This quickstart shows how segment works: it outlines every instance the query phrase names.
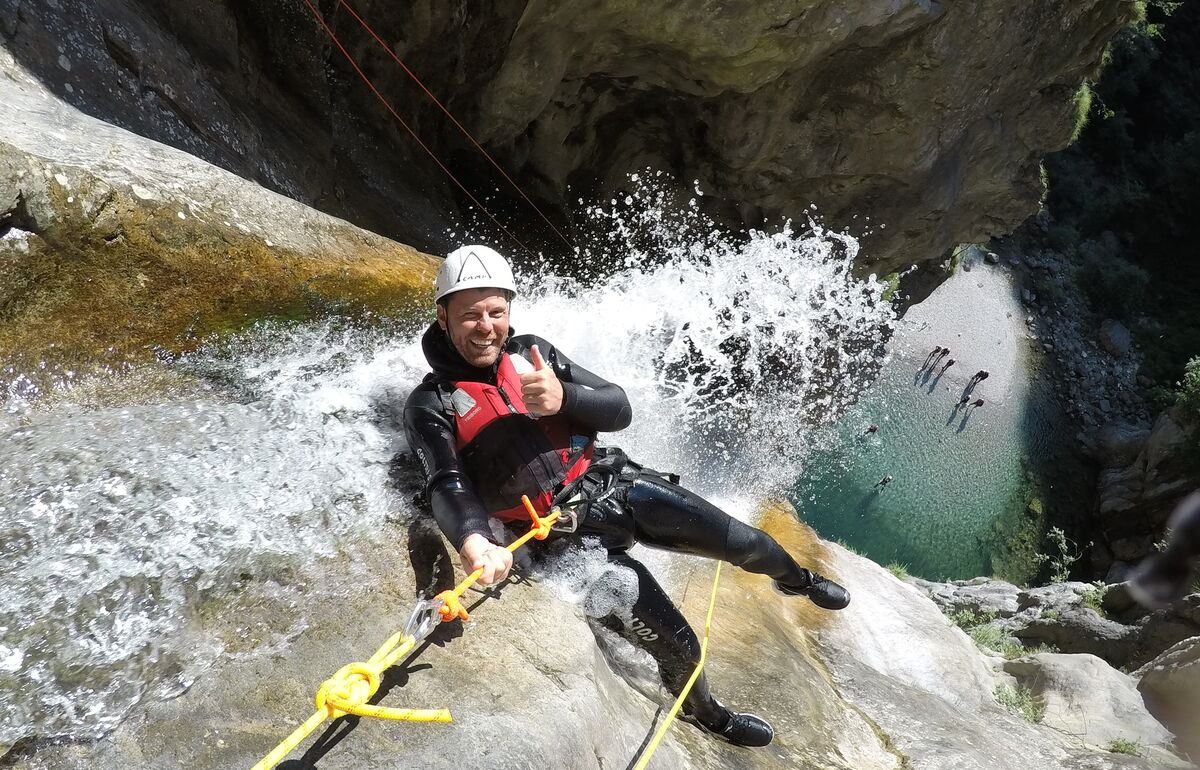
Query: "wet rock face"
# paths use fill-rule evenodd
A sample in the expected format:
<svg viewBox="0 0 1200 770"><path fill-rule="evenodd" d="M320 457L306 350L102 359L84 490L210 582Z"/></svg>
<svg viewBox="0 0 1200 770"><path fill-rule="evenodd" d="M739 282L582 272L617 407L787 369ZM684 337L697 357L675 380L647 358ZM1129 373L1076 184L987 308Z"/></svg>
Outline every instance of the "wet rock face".
<svg viewBox="0 0 1200 770"><path fill-rule="evenodd" d="M1200 761L1200 707L1195 696L1200 689L1200 635L1180 642L1133 674L1140 679L1138 687L1152 713L1178 735L1177 745L1196 761Z"/></svg>
<svg viewBox="0 0 1200 770"><path fill-rule="evenodd" d="M486 6L361 0L353 6L528 191L551 209L568 210L579 197L606 196L625 185L628 173L652 166L685 181L699 180L712 213L735 225L783 216L802 219L811 202L835 225L854 225L856 215L878 223L861 258L884 269L932 258L953 243L1008 231L1038 207L1040 156L1064 145L1072 132L1075 89L1098 64L1105 42L1134 11L1132 2L1097 0L967 6L955 3L816 0L733 4L553 0L535 5L509 0ZM56 92L94 114L187 150L338 216L429 248L444 239L436 220L460 203L457 192L360 83L302 2L160 4L149 0L53 0L44 3L8 2L0 19L6 46ZM318 8L379 89L450 167L479 188L505 185L343 6L326 0Z"/></svg>
<svg viewBox="0 0 1200 770"><path fill-rule="evenodd" d="M183 153L89 118L28 83L15 82L0 72L0 100L11 119L0 142L0 370L33 378L54 371L112 370L191 347L207 335L235 331L262 319L302 319L337 313L405 316L427 307L436 262L432 258L304 206Z"/></svg>
<svg viewBox="0 0 1200 770"><path fill-rule="evenodd" d="M764 770L817 767L833 770L1100 770L1181 768L1167 753L1170 737L1136 703L1129 680L1096 660L1054 655L1058 676L1037 679L1046 697L1062 703L1081 688L1080 676L1102 677L1122 690L1114 695L1095 693L1054 714L1065 723L1092 725L1097 740L1115 717L1135 726L1152 758L1116 757L1053 724L1033 724L1006 712L994 699L997 685L1010 681L920 593L871 562L818 539L785 509L769 509L759 523L800 561L850 586L856 597L846 611L822 612L805 599L777 597L764 577L728 568L722 573L705 672L716 695L731 706L760 713L774 724L777 739L770 747L751 750L729 746L680 721L672 725L654 758L653 767ZM387 674L379 692L383 706L452 709L451 724L405 724L364 719L323 726L279 767L317 766L360 768L562 767L582 770L627 766L655 726L658 703L635 691L599 654L580 606L570 603L547 582L511 582L471 598L471 621L446 624ZM347 568L348 555L328 560L322 568L340 601L302 594L286 607L253 594L204 619L204 630L228 641L228 652L195 685L172 700L147 702L109 737L92 743L44 745L11 757L17 769L184 767L199 770L251 766L312 711L312 692L326 676L403 626L418 586L450 587L449 555L436 534L407 542L412 567L405 563L404 533L397 527L384 535L397 546L366 549L354 570ZM696 622L705 615L714 566L703 559L671 555L668 569L656 569L688 618ZM304 620L303 631L284 640L262 636L254 627L254 618L281 614ZM414 555L425 548L442 553L423 560Z"/></svg>
<svg viewBox="0 0 1200 770"><path fill-rule="evenodd" d="M1177 407L1160 414L1149 432L1139 431L1119 440L1114 437L1123 432L1115 427L1097 440L1091 448L1103 467L1100 475L1098 515L1099 530L1105 542L1092 559L1099 571L1107 570L1114 563L1134 564L1155 551L1155 543L1162 539L1164 526L1175 505L1200 484L1200 478L1188 447L1195 442L1197 427L1184 411Z"/></svg>

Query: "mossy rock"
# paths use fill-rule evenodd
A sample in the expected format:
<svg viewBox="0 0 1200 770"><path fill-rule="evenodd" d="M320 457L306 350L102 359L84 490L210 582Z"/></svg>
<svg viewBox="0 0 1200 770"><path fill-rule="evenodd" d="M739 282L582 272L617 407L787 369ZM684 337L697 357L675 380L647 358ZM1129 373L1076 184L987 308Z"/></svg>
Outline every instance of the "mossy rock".
<svg viewBox="0 0 1200 770"><path fill-rule="evenodd" d="M9 156L6 179L0 179L9 211L0 210L0 223L10 228L0 247L0 364L11 375L70 369L78 373L147 362L160 355L184 351L215 335L233 333L263 319L302 320L331 315L413 317L431 306L436 259L263 190L276 217L258 229L180 198L112 185L76 168L69 176L28 157L14 162ZM266 229L289 223L302 233L282 233L273 239Z"/></svg>

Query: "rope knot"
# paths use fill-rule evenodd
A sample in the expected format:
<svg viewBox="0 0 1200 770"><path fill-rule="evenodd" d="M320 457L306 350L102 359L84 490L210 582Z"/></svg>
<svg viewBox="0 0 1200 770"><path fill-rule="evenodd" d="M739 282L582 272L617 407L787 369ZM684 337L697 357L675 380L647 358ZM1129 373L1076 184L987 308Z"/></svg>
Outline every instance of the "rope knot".
<svg viewBox="0 0 1200 770"><path fill-rule="evenodd" d="M353 662L343 667L321 685L315 698L317 711L324 711L331 720L351 712L353 708L366 704L378 689L381 679L380 670L365 662Z"/></svg>

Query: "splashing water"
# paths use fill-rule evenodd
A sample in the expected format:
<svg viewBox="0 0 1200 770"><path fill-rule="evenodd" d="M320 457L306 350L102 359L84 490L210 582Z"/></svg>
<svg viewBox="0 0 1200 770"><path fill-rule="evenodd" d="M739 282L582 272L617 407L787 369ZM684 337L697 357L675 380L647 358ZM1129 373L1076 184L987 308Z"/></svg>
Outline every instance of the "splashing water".
<svg viewBox="0 0 1200 770"><path fill-rule="evenodd" d="M368 415L371 389L388 381L381 368L411 381L400 349L378 352L376 337L319 326L286 331L263 329L218 350L198 352L180 365L224 385L237 400L208 393L158 404L82 410L63 400L47 411L9 401L10 414L0 419L0 545L0 699L14 707L0 712L0 746L29 734L88 739L109 730L158 682L171 679L167 689L185 687L218 651L212 639L186 638L185 629L201 603L230 596L239 580L288 580L289 570L309 571L296 579L317 577L306 563L372 537L373 527L402 506L386 481L392 447Z"/></svg>
<svg viewBox="0 0 1200 770"><path fill-rule="evenodd" d="M0 427L0 700L13 706L0 713L0 748L25 736L88 739L110 730L139 700L187 686L222 649L192 623L200 604L229 598L239 581L307 581L306 590L320 591L324 580L313 556L339 556L374 541L381 523L414 513L389 480L390 458L407 447L392 413L427 371L416 328L353 328L323 323L285 328L265 327L199 350L170 366L199 384L189 393L144 404L86 409L73 403L69 388L47 401L28 391L9 393ZM625 387L634 405L634 426L611 439L644 464L682 473L687 484L743 516L758 499L786 488L798 475L806 426L828 419L854 400L858 382L872 371L892 316L875 283L856 281L849 272L858 243L811 222L803 232L753 233L738 241L717 236L694 204L673 217L632 197L623 214L597 209L589 214L623 246L619 270L601 282L525 271L526 290L513 308L514 330L543 335L580 364Z"/></svg>
<svg viewBox="0 0 1200 770"><path fill-rule="evenodd" d="M857 281L850 273L859 244L848 235L827 231L814 221L800 234L789 223L777 234L752 232L743 240L717 238L695 199L667 218L659 186L647 183L638 194L654 204L643 205L631 195L621 210L591 210L627 248L623 269L596 284L545 275L532 276L533 291L518 300L512 315L517 332L543 335L579 363L627 389L635 408L634 426L614 438L644 462L683 474L701 491L717 494L734 487L768 493L783 489L797 477L799 437L808 426L828 421L848 407L877 368L894 313L873 280Z"/></svg>

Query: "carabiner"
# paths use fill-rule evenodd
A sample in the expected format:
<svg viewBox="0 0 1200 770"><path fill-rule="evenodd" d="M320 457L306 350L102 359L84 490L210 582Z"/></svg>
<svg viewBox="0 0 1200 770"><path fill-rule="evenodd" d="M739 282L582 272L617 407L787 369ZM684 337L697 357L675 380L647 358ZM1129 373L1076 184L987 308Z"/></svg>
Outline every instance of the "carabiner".
<svg viewBox="0 0 1200 770"><path fill-rule="evenodd" d="M437 628L441 621L439 610L445 602L440 599L424 599L417 602L404 629L404 634L413 637L416 641L420 641L432 633Z"/></svg>
<svg viewBox="0 0 1200 770"><path fill-rule="evenodd" d="M579 523L579 518L578 513L573 507L565 510L556 506L552 511L558 513L558 517L555 522L551 526L551 531L566 533L573 533L578 529Z"/></svg>

